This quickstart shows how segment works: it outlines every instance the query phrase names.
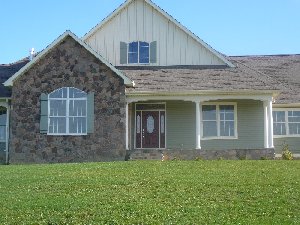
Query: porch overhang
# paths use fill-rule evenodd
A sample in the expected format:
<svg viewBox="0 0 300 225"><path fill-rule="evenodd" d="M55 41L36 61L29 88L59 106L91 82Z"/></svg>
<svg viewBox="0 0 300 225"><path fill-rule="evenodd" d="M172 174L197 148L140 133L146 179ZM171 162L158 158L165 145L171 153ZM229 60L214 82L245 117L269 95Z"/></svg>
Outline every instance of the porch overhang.
<svg viewBox="0 0 300 225"><path fill-rule="evenodd" d="M258 90L230 91L216 91L207 90L203 91L193 91L175 92L169 91L171 92L151 92L147 91L143 92L126 92L126 102L129 103L144 101L159 100L177 100L197 102L202 102L216 100L240 99L245 99L263 101L270 101L274 102L276 97L280 94L280 92L271 90L263 91Z"/></svg>

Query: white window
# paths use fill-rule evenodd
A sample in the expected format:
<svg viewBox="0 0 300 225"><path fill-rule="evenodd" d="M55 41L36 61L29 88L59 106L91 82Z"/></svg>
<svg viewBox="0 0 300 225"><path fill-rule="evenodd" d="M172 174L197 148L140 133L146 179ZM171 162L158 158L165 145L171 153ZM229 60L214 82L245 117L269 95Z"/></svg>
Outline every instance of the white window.
<svg viewBox="0 0 300 225"><path fill-rule="evenodd" d="M274 136L299 136L300 134L300 109L274 109L273 112L273 132Z"/></svg>
<svg viewBox="0 0 300 225"><path fill-rule="evenodd" d="M128 63L131 64L135 64L133 63L140 64L149 64L150 56L149 58L150 52L150 46L148 42L145 42L139 41L137 42L132 42L128 44Z"/></svg>
<svg viewBox="0 0 300 225"><path fill-rule="evenodd" d="M63 87L65 88L58 89L51 93L48 98L48 134L59 135L83 135L87 134L87 94L84 92L78 89L70 87Z"/></svg>
<svg viewBox="0 0 300 225"><path fill-rule="evenodd" d="M6 120L7 118L6 109L2 107L0 107L0 142L6 142ZM1 148L0 150L2 150Z"/></svg>
<svg viewBox="0 0 300 225"><path fill-rule="evenodd" d="M205 138L237 138L237 132L236 109L236 103L210 103L208 104L202 104L202 136L205 140Z"/></svg>

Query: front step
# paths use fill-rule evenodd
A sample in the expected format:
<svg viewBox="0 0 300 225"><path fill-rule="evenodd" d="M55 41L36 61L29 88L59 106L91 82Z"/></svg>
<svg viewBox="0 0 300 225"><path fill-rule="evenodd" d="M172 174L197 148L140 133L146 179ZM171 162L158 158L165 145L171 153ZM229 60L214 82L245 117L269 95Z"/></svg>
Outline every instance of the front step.
<svg viewBox="0 0 300 225"><path fill-rule="evenodd" d="M152 150L136 150L128 151L127 153L129 161L130 160L162 160L163 155L162 150L158 150L152 149L154 150L150 149Z"/></svg>

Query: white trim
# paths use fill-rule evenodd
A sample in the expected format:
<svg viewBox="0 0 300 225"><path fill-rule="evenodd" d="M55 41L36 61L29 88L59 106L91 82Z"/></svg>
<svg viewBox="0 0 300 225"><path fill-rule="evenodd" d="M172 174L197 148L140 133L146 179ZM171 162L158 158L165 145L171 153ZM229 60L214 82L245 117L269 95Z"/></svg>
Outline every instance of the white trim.
<svg viewBox="0 0 300 225"><path fill-rule="evenodd" d="M290 111L299 111L300 113L300 108L273 108L273 112L280 111L285 113L285 120L284 124L285 122L286 134L284 135L273 135L273 137L277 139L278 138L285 138L292 137L290 138L300 137L300 134L290 134L289 130L288 113Z"/></svg>
<svg viewBox="0 0 300 225"><path fill-rule="evenodd" d="M140 102L135 104L135 117L134 138L134 149L166 149L167 143L167 119L166 106L166 102L153 102L149 103L149 102L144 103ZM142 129L143 129L142 125L142 121L143 111L148 111L159 112L159 132L159 147L157 148L143 148L143 142L142 133L143 133ZM136 115L137 111L140 112L141 112L140 126L141 144L141 148L137 148L136 145ZM160 125L160 112L164 112L165 113L164 120L165 118L164 124L165 128L164 132L165 138L165 147L163 148L160 147L161 144L160 139L161 134ZM164 109L142 110L137 110L137 105L147 105L145 104L163 105L165 106Z"/></svg>
<svg viewBox="0 0 300 225"><path fill-rule="evenodd" d="M168 92L160 93L162 92L132 93L126 93L126 102L132 103L135 102L144 102L153 100L154 101L159 101L176 100L198 102L212 101L223 100L249 100L268 101L272 101L273 97L273 92L267 92L261 93L257 91L254 92L258 94L253 94L253 91L248 93L240 92L229 92L207 91L192 91L190 92Z"/></svg>
<svg viewBox="0 0 300 225"><path fill-rule="evenodd" d="M47 128L47 135L52 136L83 136L87 135L87 122L88 118L87 107L87 93L77 88L73 87L63 87L55 90L49 94L48 95L48 116L47 121L48 119ZM66 118L66 132L64 133L50 133L49 130L50 117L54 118L57 117L62 117ZM69 110L70 100L75 100L73 101L80 100L85 100L86 115L84 116L70 116L69 114ZM50 102L51 100L55 100L66 101L66 116L50 116ZM73 117L78 118L86 118L85 124L86 132L80 133L70 133L69 130L69 119ZM65 88L67 88L67 97L57 98L51 98L50 95L55 92L61 90ZM70 88L78 90L86 95L86 97L72 98L70 98Z"/></svg>
<svg viewBox="0 0 300 225"><path fill-rule="evenodd" d="M204 102L203 104L202 102L201 109L200 109L202 113L202 109L202 107L206 105L215 105L216 107L217 130L218 136L207 137L203 137L203 115L201 114L201 140L207 140L222 139L227 140L238 139L237 120L238 120L237 115L237 103L235 102ZM220 119L219 106L222 105L230 105L234 106L234 136L220 136Z"/></svg>
<svg viewBox="0 0 300 225"><path fill-rule="evenodd" d="M266 101L263 102L264 112L264 147L267 148L269 147L269 140L268 136L269 134L269 130L268 123L269 125L268 116L268 102Z"/></svg>
<svg viewBox="0 0 300 225"><path fill-rule="evenodd" d="M200 110L202 107L200 102L195 102L196 106L196 149L201 149L201 122L202 114L202 110Z"/></svg>
<svg viewBox="0 0 300 225"><path fill-rule="evenodd" d="M274 148L273 133L273 118L272 111L273 113L272 106L272 101L270 101L269 100L267 109L268 111L268 125L269 123L268 130L269 135L268 133L269 140L268 138L269 149L270 148Z"/></svg>
<svg viewBox="0 0 300 225"><path fill-rule="evenodd" d="M179 28L192 38L203 46L214 55L221 60L230 67L236 67L220 53L218 52L193 33L184 26L181 24L170 15L155 4L152 1L148 0L143 0L147 3L161 14L168 20L172 22ZM131 3L131 2L135 0L127 0L103 20L82 37L83 41L85 41L91 36L98 30L103 27L106 23L112 19Z"/></svg>
<svg viewBox="0 0 300 225"><path fill-rule="evenodd" d="M125 109L126 111L125 116L126 114L126 150L129 150L129 110L128 112L129 108L129 103L125 103L126 105Z"/></svg>
<svg viewBox="0 0 300 225"><path fill-rule="evenodd" d="M69 36L71 37L88 51L107 66L114 72L124 80L124 84L127 85L132 86L132 81L127 77L119 70L117 69L99 54L90 47L69 30L67 31L66 31L48 46L36 56L33 60L28 63L23 67L16 73L6 81L4 82L4 86L13 86L14 81L20 76L24 74L27 71L34 65L40 61L50 50L60 43L66 38Z"/></svg>

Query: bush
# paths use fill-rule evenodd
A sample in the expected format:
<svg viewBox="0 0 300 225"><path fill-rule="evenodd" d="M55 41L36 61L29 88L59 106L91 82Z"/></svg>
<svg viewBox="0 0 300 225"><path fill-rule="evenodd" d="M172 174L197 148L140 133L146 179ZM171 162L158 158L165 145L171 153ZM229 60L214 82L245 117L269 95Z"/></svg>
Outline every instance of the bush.
<svg viewBox="0 0 300 225"><path fill-rule="evenodd" d="M289 148L289 145L285 143L284 142L282 149L282 159L285 160L291 160L293 159L293 155Z"/></svg>

